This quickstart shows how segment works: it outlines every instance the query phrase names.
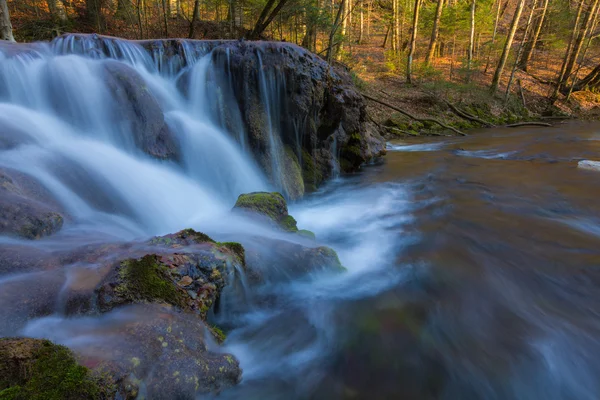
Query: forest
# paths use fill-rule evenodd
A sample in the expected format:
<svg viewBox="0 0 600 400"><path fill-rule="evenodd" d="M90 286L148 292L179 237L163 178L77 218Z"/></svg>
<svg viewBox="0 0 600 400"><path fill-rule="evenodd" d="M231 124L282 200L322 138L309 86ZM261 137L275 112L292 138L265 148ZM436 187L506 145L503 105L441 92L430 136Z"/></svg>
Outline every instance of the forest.
<svg viewBox="0 0 600 400"><path fill-rule="evenodd" d="M600 82L600 65L596 40L599 35L598 20L598 0L434 0L130 0L0 0L4 23L2 30L3 39L22 41L47 40L66 32L85 32L134 39L169 38L271 40L296 43L332 63L342 65L350 70L357 84L374 97L385 97L394 105L402 102L421 111L410 99L437 96L449 101L473 100L473 92L493 97L478 100L497 104L502 110L512 103L516 108L508 114L519 120L534 114L594 114L596 99L594 92ZM401 94L385 92L391 87L408 89ZM453 110L463 121L468 111ZM489 111L492 119L499 114ZM572 93L586 92L571 98Z"/></svg>

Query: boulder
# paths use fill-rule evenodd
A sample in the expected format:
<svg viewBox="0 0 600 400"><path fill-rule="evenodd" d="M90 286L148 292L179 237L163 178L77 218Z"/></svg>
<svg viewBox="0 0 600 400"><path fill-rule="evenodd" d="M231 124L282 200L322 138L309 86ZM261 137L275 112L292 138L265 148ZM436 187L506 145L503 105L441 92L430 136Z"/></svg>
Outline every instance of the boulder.
<svg viewBox="0 0 600 400"><path fill-rule="evenodd" d="M51 235L59 231L62 227L64 219L57 204L45 188L29 176L7 168L0 168L0 234L23 237L29 239L38 239L42 237Z"/></svg>
<svg viewBox="0 0 600 400"><path fill-rule="evenodd" d="M47 399L81 400L88 399L106 399L113 398L114 390L109 380L102 379L92 374L86 367L79 365L71 351L64 347L54 344L49 341L26 338L0 338L0 398L10 400Z"/></svg>
<svg viewBox="0 0 600 400"><path fill-rule="evenodd" d="M258 217L288 232L297 232L296 220L292 216L288 214L287 204L284 198L280 193L274 192L270 193L266 192L252 192L254 193L243 194L239 196L234 206L234 210L239 210L256 217Z"/></svg>
<svg viewBox="0 0 600 400"><path fill-rule="evenodd" d="M105 70L106 82L111 91L115 101L115 109L116 127L120 127L124 135L132 135L132 137L124 137L125 141L132 140L139 149L156 158L177 160L179 156L178 142L166 123L164 114L157 100L153 95L140 75L132 67L120 62L110 61L103 64Z"/></svg>
<svg viewBox="0 0 600 400"><path fill-rule="evenodd" d="M123 248L115 255L116 247L107 245L97 251L93 258L84 258L78 261L94 262L100 265L93 273L84 267L79 275L77 268L71 271L71 278L65 288L67 313L76 314L97 310L101 312L107 312L117 307L130 304L167 304L187 312L195 313L203 319L218 299L221 291L226 284L226 276L235 263L244 265L244 248L239 243L217 243L206 235L191 229L187 229L176 233L154 238L148 241L129 248Z"/></svg>

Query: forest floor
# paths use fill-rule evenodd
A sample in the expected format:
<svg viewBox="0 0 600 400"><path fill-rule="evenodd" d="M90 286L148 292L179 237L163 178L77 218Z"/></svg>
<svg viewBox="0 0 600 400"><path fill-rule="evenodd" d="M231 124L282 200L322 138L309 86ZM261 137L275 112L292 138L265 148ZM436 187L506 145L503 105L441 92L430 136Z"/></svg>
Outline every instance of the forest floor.
<svg viewBox="0 0 600 400"><path fill-rule="evenodd" d="M561 118L595 119L600 118L600 95L586 91L572 93L568 101L563 95L552 105L548 99L554 89L553 82L557 77L561 58L560 52L553 53L537 52L530 64L529 73L517 69L513 78L510 96L506 97L506 89L511 73L513 60L508 62L497 94L492 95L489 89L496 65L487 61L487 55L481 55L479 62L474 63L472 69L468 69L459 61L453 61L451 57L438 58L431 67L425 67L419 62L422 58L417 53L412 84L406 82L404 65L406 59L392 59L389 50L375 44L383 42L382 38L371 38L370 43L361 45L354 44L351 48L345 48L344 63L350 70L356 84L363 93L422 118L435 118L446 124L464 131L480 125L459 117L449 108L448 101L461 110L497 126L526 121L552 121ZM446 131L435 125L414 121L384 105L367 99L369 113L375 122L386 128L389 136L399 135L440 134ZM579 72L580 77L585 75L591 68L583 68ZM590 66L598 65L600 60L590 60Z"/></svg>
<svg viewBox="0 0 600 400"><path fill-rule="evenodd" d="M509 59L498 92L492 96L489 90L498 54L478 54L470 69L459 59L463 56L437 58L430 67L425 67L422 62L424 55L420 53L427 45L421 42L417 49L414 66L413 83L408 85L405 78L406 53L394 57L388 48L382 48L384 33L373 34L363 45L347 43L342 53L342 63L351 73L357 86L362 93L421 118L435 118L448 125L464 131L481 125L457 116L450 108L448 102L463 111L496 125L528 121L552 120L560 117L586 119L600 119L600 94L585 92L574 92L567 101L562 95L554 105L550 104L549 99L565 49L536 50L528 73L516 69L510 96L506 97L506 86L510 77L514 59ZM68 24L57 28L56 22L46 18L32 18L26 15L15 14L13 20L17 41L50 40L53 36L66 32L95 32L95 26L89 26L81 19L70 20ZM448 132L435 124L418 122L407 117L389 107L366 99L371 118L386 130L389 136L400 135L444 134ZM228 23L201 20L197 22L195 39L229 39L245 36L242 30L232 32ZM170 20L168 36L160 25L146 24L142 37L187 37L190 21L180 17ZM111 29L103 34L132 39L139 38L141 33L134 25L117 19L112 19L106 23ZM595 58L579 71L580 78L600 62L600 58Z"/></svg>

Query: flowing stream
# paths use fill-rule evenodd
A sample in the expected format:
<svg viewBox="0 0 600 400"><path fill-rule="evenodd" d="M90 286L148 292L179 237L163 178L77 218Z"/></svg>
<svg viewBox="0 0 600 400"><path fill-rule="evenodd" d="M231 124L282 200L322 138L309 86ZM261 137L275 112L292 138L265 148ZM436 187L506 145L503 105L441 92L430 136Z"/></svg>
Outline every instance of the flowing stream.
<svg viewBox="0 0 600 400"><path fill-rule="evenodd" d="M341 274L316 273L301 279L273 279L243 296L225 288L221 309L210 318L229 329L224 348L239 358L244 377L240 384L219 394L222 399L598 399L600 368L600 173L577 168L577 162L600 155L600 125L592 123L565 123L554 128L490 129L465 137L390 143L385 161L364 167L360 173L334 180L289 208L301 227L315 232L319 242L335 248L348 272ZM131 127L119 122L119 106L103 78L103 69L109 61L92 47L66 38L14 58L0 52L0 167L16 170L36 178L57 199L67 216L63 230L54 236L34 242L0 236L0 245L47 250L62 249L100 241L123 242L193 227L220 240L255 234L295 240L243 219L227 216L239 193L279 188L277 179L267 180L249 153L243 125L227 133L211 105L216 90L227 91L208 78L227 67L212 62L209 49L203 54L189 51L186 68L194 70L187 97L177 87L181 66L152 57L130 42L112 42L110 56L134 68L161 105L166 122L182 144L181 163L156 159L142 152L132 141ZM52 284L37 270L0 275L0 334L45 337L73 347L88 345L102 336L102 327L133 315L118 313L100 317L64 317L58 304L49 316L18 322L10 320L11 300ZM280 112L270 77L264 75L261 90L270 113ZM271 151L276 151L278 130L269 127ZM18 293L3 291L19 279L26 283ZM58 273L55 278L60 287L66 278ZM257 295L270 301L253 302ZM277 157L272 157L275 169L279 168Z"/></svg>

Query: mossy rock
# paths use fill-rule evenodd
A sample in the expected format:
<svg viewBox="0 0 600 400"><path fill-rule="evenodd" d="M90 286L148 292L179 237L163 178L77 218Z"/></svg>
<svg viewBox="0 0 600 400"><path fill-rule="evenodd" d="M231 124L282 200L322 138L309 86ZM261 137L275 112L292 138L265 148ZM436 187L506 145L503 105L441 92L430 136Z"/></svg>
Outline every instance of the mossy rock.
<svg viewBox="0 0 600 400"><path fill-rule="evenodd" d="M119 271L121 282L115 291L123 296L130 297L133 302L144 300L150 302L162 302L178 306L182 306L185 300L183 295L176 287L171 280L169 270L160 262L157 255L147 255L139 259L130 259L122 262Z"/></svg>
<svg viewBox="0 0 600 400"><path fill-rule="evenodd" d="M274 192L252 192L254 193L243 194L238 197L234 209L242 210L265 217L282 229L289 232L298 232L295 219L288 214L287 204L284 198L280 193Z"/></svg>
<svg viewBox="0 0 600 400"><path fill-rule="evenodd" d="M303 176L298 159L294 151L289 146L285 146L284 157L282 168L284 189L286 194L289 199L294 200L301 198L305 192L305 188Z"/></svg>
<svg viewBox="0 0 600 400"><path fill-rule="evenodd" d="M316 236L312 231L301 229L303 230L298 230L297 234L301 236L305 237L312 240L316 240Z"/></svg>
<svg viewBox="0 0 600 400"><path fill-rule="evenodd" d="M306 150L302 150L302 175L304 182L304 187L306 192L312 192L316 191L317 187L324 181L324 175L318 167L310 153Z"/></svg>
<svg viewBox="0 0 600 400"><path fill-rule="evenodd" d="M72 400L112 398L115 389L109 384L96 377L84 366L79 365L72 353L65 347L54 344L47 340L41 340L26 338L2 338L0 342L0 400Z"/></svg>

